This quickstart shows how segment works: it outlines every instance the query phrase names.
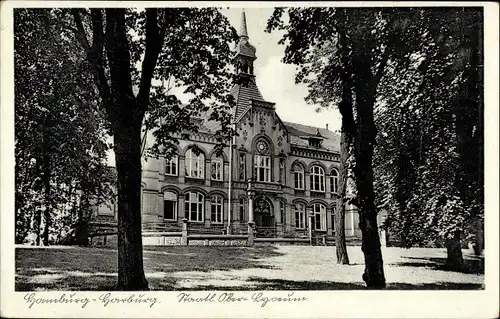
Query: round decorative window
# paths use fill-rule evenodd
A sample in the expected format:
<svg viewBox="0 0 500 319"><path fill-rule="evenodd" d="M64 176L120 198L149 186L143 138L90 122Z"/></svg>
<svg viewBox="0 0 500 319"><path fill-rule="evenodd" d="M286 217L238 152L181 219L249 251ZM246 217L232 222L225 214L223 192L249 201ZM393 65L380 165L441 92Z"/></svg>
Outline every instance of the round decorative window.
<svg viewBox="0 0 500 319"><path fill-rule="evenodd" d="M257 142L256 147L257 151L261 154L265 154L268 153L269 149L269 148L268 144L264 141L263 142L262 140Z"/></svg>

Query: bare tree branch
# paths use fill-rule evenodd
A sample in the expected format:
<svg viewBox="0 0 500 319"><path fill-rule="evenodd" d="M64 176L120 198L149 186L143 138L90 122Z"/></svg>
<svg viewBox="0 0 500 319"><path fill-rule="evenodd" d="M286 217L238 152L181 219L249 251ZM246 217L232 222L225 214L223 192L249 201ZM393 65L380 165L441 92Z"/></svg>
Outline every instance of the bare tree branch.
<svg viewBox="0 0 500 319"><path fill-rule="evenodd" d="M78 31L77 35L85 50L87 55L87 60L90 64L91 68L104 108L108 114L112 114L114 112L110 88L105 73L105 69L103 56L104 44L103 19L102 9L91 9L92 29L92 36L93 42L91 47L86 37L82 19L81 21L80 10L76 9L72 9L71 12L74 18Z"/></svg>
<svg viewBox="0 0 500 319"><path fill-rule="evenodd" d="M385 49L383 54L379 65L376 73L373 79L373 84L375 88L376 88L381 79L383 75L383 73L388 62L390 55L390 48L388 45Z"/></svg>
<svg viewBox="0 0 500 319"><path fill-rule="evenodd" d="M75 21L77 28L77 36L85 50L87 51L91 48L90 47L87 37L86 37L84 28L83 23L81 19L79 9L71 9L71 12Z"/></svg>
<svg viewBox="0 0 500 319"><path fill-rule="evenodd" d="M145 112L148 104L152 78L157 61L162 48L166 30L166 20L164 16L161 22L162 26L160 30L158 27L158 9L146 9L146 47L145 56L142 65L142 74L138 97L139 103Z"/></svg>
<svg viewBox="0 0 500 319"><path fill-rule="evenodd" d="M106 10L106 34L105 43L109 64L112 87L125 94L121 97L126 100L116 101L120 104L120 107L128 107L130 102L134 99L132 88L131 73L131 65L130 48L128 43L125 25L125 9L121 8L111 8Z"/></svg>

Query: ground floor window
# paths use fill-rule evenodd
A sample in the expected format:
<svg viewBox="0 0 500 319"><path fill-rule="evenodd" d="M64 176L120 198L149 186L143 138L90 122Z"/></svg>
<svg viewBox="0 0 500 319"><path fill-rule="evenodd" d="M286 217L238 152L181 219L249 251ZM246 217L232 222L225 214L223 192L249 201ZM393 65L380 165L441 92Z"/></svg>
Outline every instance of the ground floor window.
<svg viewBox="0 0 500 319"><path fill-rule="evenodd" d="M177 218L177 197L176 193L175 193L168 191L164 192L164 201L163 218L167 220L176 220Z"/></svg>
<svg viewBox="0 0 500 319"><path fill-rule="evenodd" d="M306 227L306 217L305 206L302 204L296 204L295 207L295 214L296 228L299 229L305 229Z"/></svg>
<svg viewBox="0 0 500 319"><path fill-rule="evenodd" d="M244 221L245 219L245 200L244 198L240 198L239 201L239 219L240 221Z"/></svg>
<svg viewBox="0 0 500 319"><path fill-rule="evenodd" d="M286 220L285 222L286 217L285 212L285 203L284 201L280 201L280 213L282 226L283 225L285 225Z"/></svg>
<svg viewBox="0 0 500 319"><path fill-rule="evenodd" d="M317 230L326 231L326 208L324 205L320 204L313 204L313 213L315 218L314 219L315 223L314 223L316 231Z"/></svg>
<svg viewBox="0 0 500 319"><path fill-rule="evenodd" d="M335 205L332 206L331 219L331 225L332 225L331 227L334 232L335 230L335 214L338 208L335 203Z"/></svg>
<svg viewBox="0 0 500 319"><path fill-rule="evenodd" d="M211 222L214 223L222 223L223 221L223 199L221 196L215 195L211 197Z"/></svg>
<svg viewBox="0 0 500 319"><path fill-rule="evenodd" d="M204 203L204 195L198 192L188 192L185 196L185 213L189 221L199 221L199 222L203 221Z"/></svg>

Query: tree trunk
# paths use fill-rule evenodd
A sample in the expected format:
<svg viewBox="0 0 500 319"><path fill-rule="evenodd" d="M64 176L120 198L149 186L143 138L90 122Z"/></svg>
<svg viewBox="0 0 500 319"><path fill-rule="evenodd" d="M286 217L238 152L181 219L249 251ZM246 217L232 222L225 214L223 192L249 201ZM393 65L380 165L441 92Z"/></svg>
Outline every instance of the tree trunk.
<svg viewBox="0 0 500 319"><path fill-rule="evenodd" d="M35 217L35 223L34 228L36 235L36 237L35 242L36 246L40 246L41 242L41 216L42 216L41 212L40 207L38 207L36 208Z"/></svg>
<svg viewBox="0 0 500 319"><path fill-rule="evenodd" d="M44 217L44 223L43 240L43 244L44 246L48 246L49 244L49 226L51 221L50 220L50 211L47 206L46 208L45 206Z"/></svg>
<svg viewBox="0 0 500 319"><path fill-rule="evenodd" d="M445 264L445 268L456 271L463 271L465 267L464 266L464 262L462 254L461 247L460 231L456 231L452 238L446 240L447 259Z"/></svg>
<svg viewBox="0 0 500 319"><path fill-rule="evenodd" d="M51 154L50 141L51 131L53 123L50 114L45 119L44 123L43 132L43 174L42 178L44 195L43 200L44 206L44 219L43 242L44 246L48 246L49 242L49 229L51 222L51 191L50 187L51 175Z"/></svg>
<svg viewBox="0 0 500 319"><path fill-rule="evenodd" d="M44 211L44 221L43 242L44 246L49 246L49 229L51 222L51 203L50 180L50 169L48 159L47 162L44 175L44 189L45 195L44 193L45 198L44 200L45 204ZM49 154L47 154L47 159L49 156Z"/></svg>
<svg viewBox="0 0 500 319"><path fill-rule="evenodd" d="M355 125L353 111L353 103L352 88L353 84L352 77L352 70L350 67L350 61L347 53L343 52L341 61L343 66L341 74L342 86L342 98L339 104L339 111L342 116L341 139L341 156L339 194L341 198L339 209L335 210L335 237L337 260L337 264L349 264L349 260L347 252L345 233L345 217L346 195L348 172L348 167L347 162L349 158L351 145L355 132ZM346 46L344 42L345 38L342 32L340 34L340 40L344 47Z"/></svg>
<svg viewBox="0 0 500 319"><path fill-rule="evenodd" d="M141 140L140 135L141 131L142 119L134 118L131 116L123 120L119 120L116 126L114 138L114 147L116 159L116 165L118 177L118 290L147 290L148 286L143 267L143 259L141 225L140 197L141 195Z"/></svg>
<svg viewBox="0 0 500 319"><path fill-rule="evenodd" d="M483 135L484 131L483 122L483 98L482 67L483 63L482 50L482 28L480 26L475 30L469 30L476 35L465 41L462 50L469 54L464 54L466 60L461 63L466 66L463 74L466 79L459 92L453 111L455 118L456 146L459 157L456 183L461 197L466 207L470 209L471 218L470 222L473 226L475 238L475 253L480 255L484 239L482 219L483 210L481 208L484 202L483 159ZM481 15L474 15L470 18L476 22L471 24L469 28L481 25ZM453 258L448 255L448 259Z"/></svg>
<svg viewBox="0 0 500 319"><path fill-rule="evenodd" d="M75 229L75 241L77 245L84 246L89 246L88 234L89 236L88 229L88 224L90 219L85 215L85 211L87 211L89 207L87 198L85 192L83 192L82 198L80 206L78 210L78 217Z"/></svg>
<svg viewBox="0 0 500 319"><path fill-rule="evenodd" d="M355 160L356 164L354 170L356 180L358 205L359 209L359 225L362 235L362 249L365 259L365 270L363 275L363 279L366 283L368 288L376 289L386 287L380 241L377 223L377 212L375 208L375 200L373 184L373 153L376 135L376 129L374 123L374 111L376 85L371 74L370 61L368 56L361 55L353 58L353 66L355 78L357 126L357 130L354 141L355 151Z"/></svg>
<svg viewBox="0 0 500 319"><path fill-rule="evenodd" d="M349 264L349 260L347 252L345 233L345 213L347 180L348 170L347 161L349 157L349 151L350 139L349 134L343 131L341 135L341 154L340 177L339 194L341 198L339 208L335 212L335 242L336 248L337 264Z"/></svg>
<svg viewBox="0 0 500 319"><path fill-rule="evenodd" d="M475 222L474 220L475 225L474 230L475 228L475 240L473 248L475 256L479 256L480 255L484 248L484 224L482 219L480 218L476 218Z"/></svg>

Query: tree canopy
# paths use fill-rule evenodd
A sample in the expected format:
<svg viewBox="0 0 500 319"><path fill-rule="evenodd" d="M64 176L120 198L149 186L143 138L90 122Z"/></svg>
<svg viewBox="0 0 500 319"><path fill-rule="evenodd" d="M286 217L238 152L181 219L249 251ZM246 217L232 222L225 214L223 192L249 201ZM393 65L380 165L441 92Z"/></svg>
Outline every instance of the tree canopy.
<svg viewBox="0 0 500 319"><path fill-rule="evenodd" d="M373 216L381 207L389 211L388 225L394 234L400 235L405 246L417 245L430 238L437 236L447 241L447 247L453 246L456 254L460 252L458 241L466 226L473 225L471 216L480 221L482 200L482 168L482 164L481 84L480 77L482 49L480 43L482 24L481 10L476 8L382 8L277 8L268 22L267 31L278 29L285 32L281 43L286 45L283 62L297 65L296 81L307 84L309 90L308 101L324 107L338 107L343 119L343 132L350 133L354 140L354 174L358 193L353 201L360 210L360 227L364 228L364 216ZM378 244L363 248L367 262L366 250L376 252ZM368 228L378 226L372 222Z"/></svg>
<svg viewBox="0 0 500 319"><path fill-rule="evenodd" d="M109 148L105 141L104 128L104 118L99 110L94 89L89 78L89 74L78 61L81 57L75 47L52 22L47 10L16 9L15 14L14 46L15 68L15 117L16 197L16 242L23 242L28 234L40 235L40 220L36 221L34 216L44 210L45 220L44 241L48 243L49 228L54 242L57 235L70 232L82 213L82 201L103 201L112 195L111 186L113 179L106 167L105 151Z"/></svg>

